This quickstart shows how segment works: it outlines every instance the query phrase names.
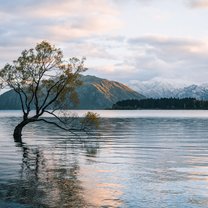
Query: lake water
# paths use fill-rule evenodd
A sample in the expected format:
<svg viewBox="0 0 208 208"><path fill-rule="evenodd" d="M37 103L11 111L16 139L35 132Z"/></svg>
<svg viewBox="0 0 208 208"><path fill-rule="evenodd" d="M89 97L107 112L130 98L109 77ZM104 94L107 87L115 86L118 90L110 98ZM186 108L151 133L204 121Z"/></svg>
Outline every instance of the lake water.
<svg viewBox="0 0 208 208"><path fill-rule="evenodd" d="M24 129L23 144L14 143L12 136L13 130L20 119L20 111L0 111L0 208L31 208L64 207L68 208L89 207L156 208L208 208L208 111L141 111L96 111L102 116L100 128L90 137L69 135L51 126L35 122ZM86 111L76 111L79 115L83 115Z"/></svg>

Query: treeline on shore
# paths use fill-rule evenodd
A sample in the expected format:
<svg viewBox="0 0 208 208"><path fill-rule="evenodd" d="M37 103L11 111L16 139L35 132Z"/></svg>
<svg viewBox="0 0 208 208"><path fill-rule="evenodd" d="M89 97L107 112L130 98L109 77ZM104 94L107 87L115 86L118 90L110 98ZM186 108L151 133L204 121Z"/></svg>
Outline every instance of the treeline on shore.
<svg viewBox="0 0 208 208"><path fill-rule="evenodd" d="M181 99L177 98L164 98L156 99L151 98L147 99L141 99L143 100L132 99L119 101L112 106L112 109L125 109L123 110L130 109L208 109L208 101L202 100L197 100L194 98L185 98Z"/></svg>

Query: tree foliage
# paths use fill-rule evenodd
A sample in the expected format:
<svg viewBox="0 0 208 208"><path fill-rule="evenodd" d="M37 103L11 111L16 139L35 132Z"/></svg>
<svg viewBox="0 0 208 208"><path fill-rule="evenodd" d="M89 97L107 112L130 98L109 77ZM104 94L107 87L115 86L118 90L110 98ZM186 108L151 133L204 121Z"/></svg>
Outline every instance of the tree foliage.
<svg viewBox="0 0 208 208"><path fill-rule="evenodd" d="M81 73L87 70L84 65L85 58L79 59L74 57L68 59L64 59L62 49L57 48L46 41L43 41L35 46L36 47L22 52L20 57L11 64L6 64L0 72L1 83L1 87L9 86L12 89L17 93L21 102L21 106L23 114L23 121L21 122L23 126L31 122L38 121L42 121L56 125L56 126L66 130L76 130L69 127L66 128L66 123L64 123L63 119L56 115L55 111L61 108L63 109L65 104L64 100L69 99L72 103L77 104L79 100L75 89L83 83L79 79ZM57 119L58 122L53 122L39 117L46 113L49 114ZM35 115L30 115L33 108L35 109Z"/></svg>

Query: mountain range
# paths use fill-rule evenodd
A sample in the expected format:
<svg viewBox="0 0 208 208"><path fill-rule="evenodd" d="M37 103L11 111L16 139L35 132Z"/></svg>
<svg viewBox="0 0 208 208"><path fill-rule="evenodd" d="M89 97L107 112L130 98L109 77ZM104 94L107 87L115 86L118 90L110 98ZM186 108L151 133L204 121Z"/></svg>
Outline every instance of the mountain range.
<svg viewBox="0 0 208 208"><path fill-rule="evenodd" d="M195 98L198 100L208 100L208 84L194 84L188 85L190 84L184 84L172 83L161 81L148 81L142 82L138 81L134 81L129 83L129 86L136 91L138 91L148 98Z"/></svg>
<svg viewBox="0 0 208 208"><path fill-rule="evenodd" d="M127 86L121 83L113 81L109 81L109 80L87 75L88 76L81 76L81 80L83 81L83 85L77 89L78 96L80 101L79 105L72 108L81 109L100 109L111 108L113 104L117 102L118 101L128 99L142 99L146 97L143 95L133 90ZM18 95L12 90L10 90L0 95L0 109L21 109L21 107ZM69 107L70 109L70 105L69 103Z"/></svg>
<svg viewBox="0 0 208 208"><path fill-rule="evenodd" d="M70 106L70 102L68 102L69 108L82 109L102 109L111 108L113 104L117 102L122 100L133 99L156 98L195 98L198 100L208 100L208 84L199 84L201 85L194 84L190 84L192 85L157 80L141 82L142 81L133 81L127 84L128 86L116 81L111 81L94 76L86 75L88 76L81 76L81 80L83 81L83 85L77 89L78 96L80 101L79 105L75 107ZM7 90L0 91L0 109L21 109L18 95L14 91L6 89Z"/></svg>

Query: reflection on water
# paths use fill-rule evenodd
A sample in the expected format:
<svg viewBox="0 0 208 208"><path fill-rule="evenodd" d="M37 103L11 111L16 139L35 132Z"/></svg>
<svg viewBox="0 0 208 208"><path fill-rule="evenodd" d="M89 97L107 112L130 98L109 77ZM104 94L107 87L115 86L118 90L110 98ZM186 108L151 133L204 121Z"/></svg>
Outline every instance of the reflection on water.
<svg viewBox="0 0 208 208"><path fill-rule="evenodd" d="M172 207L183 208L208 207L208 135L207 120L203 118L104 118L98 132L99 136L81 137L70 136L59 130L39 123L28 126L24 131L23 144L13 143L12 130L19 119L10 117L6 118L0 117L0 124L0 207L100 207L138 207L145 208Z"/></svg>

